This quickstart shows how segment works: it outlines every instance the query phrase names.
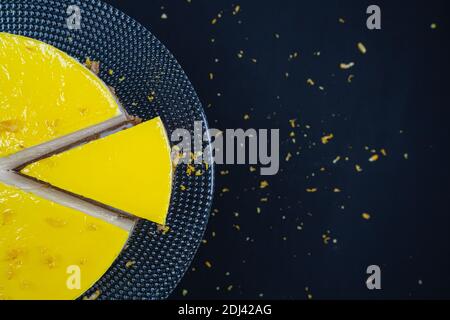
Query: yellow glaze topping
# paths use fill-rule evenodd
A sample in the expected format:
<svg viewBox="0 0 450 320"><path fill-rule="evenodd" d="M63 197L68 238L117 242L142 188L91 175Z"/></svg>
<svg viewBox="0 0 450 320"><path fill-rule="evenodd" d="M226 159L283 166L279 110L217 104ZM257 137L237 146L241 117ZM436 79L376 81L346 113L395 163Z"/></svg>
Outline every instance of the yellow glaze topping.
<svg viewBox="0 0 450 320"><path fill-rule="evenodd" d="M114 97L106 86L90 71L65 53L47 44L28 38L4 33L0 33L0 157L12 154L22 149L37 145L107 120L122 113Z"/></svg>
<svg viewBox="0 0 450 320"><path fill-rule="evenodd" d="M118 255L127 241L128 235L126 231L80 212L56 204L0 183L0 299L73 299L78 297L93 285L106 271Z"/></svg>
<svg viewBox="0 0 450 320"><path fill-rule="evenodd" d="M163 225L165 222L171 195L172 169L168 139L160 118L156 118L139 125L77 147L57 155L39 161L30 165L23 169L22 173L84 197L94 200L103 204Z"/></svg>

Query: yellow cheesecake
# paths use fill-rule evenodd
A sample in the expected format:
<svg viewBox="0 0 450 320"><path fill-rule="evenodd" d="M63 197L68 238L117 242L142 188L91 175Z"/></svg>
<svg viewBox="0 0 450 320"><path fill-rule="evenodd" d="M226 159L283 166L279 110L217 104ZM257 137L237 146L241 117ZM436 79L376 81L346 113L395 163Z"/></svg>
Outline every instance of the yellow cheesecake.
<svg viewBox="0 0 450 320"><path fill-rule="evenodd" d="M165 223L170 200L172 184L172 166L167 135L159 117L122 131L116 128L131 121L107 86L92 72L62 51L40 41L0 32L0 299L73 299L79 297L105 273L122 250L138 217L161 224Z"/></svg>
<svg viewBox="0 0 450 320"><path fill-rule="evenodd" d="M172 169L169 144L165 130L160 118L154 119L79 146L59 154L35 162L22 169L20 173L50 184L60 189L65 190L107 206L160 224L165 224L171 194L172 178Z"/></svg>
<svg viewBox="0 0 450 320"><path fill-rule="evenodd" d="M6 156L26 148L32 147L94 125L116 117L124 117L117 101L106 85L94 74L74 59L63 52L49 45L33 39L4 33L0 33L0 156Z"/></svg>
<svg viewBox="0 0 450 320"><path fill-rule="evenodd" d="M12 187L0 183L0 300L5 299L74 299L80 296L96 282L105 272L116 258L126 243L129 234L125 230L75 210L61 206Z"/></svg>

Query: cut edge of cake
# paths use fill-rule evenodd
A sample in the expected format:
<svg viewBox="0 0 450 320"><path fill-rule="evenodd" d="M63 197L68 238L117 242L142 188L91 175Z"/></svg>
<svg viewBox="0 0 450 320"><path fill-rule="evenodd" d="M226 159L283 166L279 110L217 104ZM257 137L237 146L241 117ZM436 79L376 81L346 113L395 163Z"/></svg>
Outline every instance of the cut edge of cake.
<svg viewBox="0 0 450 320"><path fill-rule="evenodd" d="M73 195L65 191L59 190L55 187L46 185L31 178L12 171L4 171L0 173L0 180L3 184L18 188L23 191L45 199L60 205L77 210L95 218L99 219L121 228L131 234L138 218L112 208L107 208L105 205L96 203L87 199L84 199L77 195Z"/></svg>
<svg viewBox="0 0 450 320"><path fill-rule="evenodd" d="M0 158L0 170L11 170L18 171L29 164L36 162L40 160L65 151L75 147L81 144L95 140L100 136L126 127L135 125L141 122L139 118L123 113L123 114L93 126L56 139L33 147L28 148L3 158Z"/></svg>

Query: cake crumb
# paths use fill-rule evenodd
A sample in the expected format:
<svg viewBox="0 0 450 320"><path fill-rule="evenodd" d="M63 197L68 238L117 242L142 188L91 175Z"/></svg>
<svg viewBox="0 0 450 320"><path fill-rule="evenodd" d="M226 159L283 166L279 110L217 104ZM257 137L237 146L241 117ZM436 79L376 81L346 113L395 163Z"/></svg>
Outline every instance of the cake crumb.
<svg viewBox="0 0 450 320"><path fill-rule="evenodd" d="M332 134L328 134L330 135L327 135L321 138L322 145L323 144L328 144L334 137L334 135Z"/></svg>
<svg viewBox="0 0 450 320"><path fill-rule="evenodd" d="M369 162L376 162L379 158L378 154L376 154L372 155L369 159Z"/></svg>
<svg viewBox="0 0 450 320"><path fill-rule="evenodd" d="M307 79L307 84L311 85L309 86L314 86L315 84L315 82L310 78Z"/></svg>
<svg viewBox="0 0 450 320"><path fill-rule="evenodd" d="M348 63L340 63L340 68L343 70L347 70L353 67L354 67L355 63L354 62L350 62Z"/></svg>
<svg viewBox="0 0 450 320"><path fill-rule="evenodd" d="M371 215L368 213L362 213L362 218L366 220L370 220L371 219Z"/></svg>
<svg viewBox="0 0 450 320"><path fill-rule="evenodd" d="M83 297L83 300L96 300L100 297L101 293L101 291L99 290L97 290L89 296L87 296Z"/></svg>
<svg viewBox="0 0 450 320"><path fill-rule="evenodd" d="M165 235L170 231L170 227L166 225L159 225L158 223L157 227L157 231L162 234Z"/></svg>
<svg viewBox="0 0 450 320"><path fill-rule="evenodd" d="M360 41L357 45L357 47L360 52L360 53L365 54L367 53L367 49L363 43L361 42Z"/></svg>
<svg viewBox="0 0 450 320"><path fill-rule="evenodd" d="M265 181L261 181L260 184L260 189L264 189L268 187L269 185L269 183L268 182L264 180Z"/></svg>
<svg viewBox="0 0 450 320"><path fill-rule="evenodd" d="M96 75L98 75L100 72L100 63L99 61L95 61L91 60L88 56L88 58L86 58L84 65L92 72Z"/></svg>

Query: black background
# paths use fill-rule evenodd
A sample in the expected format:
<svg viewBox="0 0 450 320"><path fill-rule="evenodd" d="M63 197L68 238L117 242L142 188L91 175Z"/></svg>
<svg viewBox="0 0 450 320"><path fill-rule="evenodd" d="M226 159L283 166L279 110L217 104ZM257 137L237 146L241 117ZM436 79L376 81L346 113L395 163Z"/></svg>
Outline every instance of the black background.
<svg viewBox="0 0 450 320"><path fill-rule="evenodd" d="M413 298L450 298L450 268L449 151L449 38L448 1L311 1L289 0L272 1L180 0L120 0L108 2L142 23L166 45L184 68L203 102L211 128L279 128L281 133L281 162L279 175L264 178L246 166L217 166L217 185L213 213L205 239L189 271L171 297L179 299L238 299ZM382 272L382 290L370 291L365 287L366 267L373 264L380 265ZM371 31L366 28L366 8L371 4L380 5L382 12L382 30ZM383 147L388 153L372 164L368 160L375 149L378 155ZM339 63L356 62L351 70L340 70ZM320 138L331 133L335 138L324 146ZM358 42L364 43L368 51L364 56L356 48ZM261 180L267 180L270 187L259 189ZM297 119L298 127L291 128L289 119ZM289 55L298 51L299 57L289 62ZM371 213L371 220L362 219L363 212ZM308 78L315 80L315 87L305 83ZM232 14L237 3L241 9L238 14ZM364 169L359 173L354 169L357 163ZM212 20L220 13L222 17L213 25ZM316 193L306 192L307 188L318 188ZM350 74L355 75L351 84L346 80ZM331 239L326 245L323 234ZM337 155L342 160L332 164ZM295 133L295 144L289 135ZM293 158L284 161L289 152ZM267 204L259 200L268 197Z"/></svg>

